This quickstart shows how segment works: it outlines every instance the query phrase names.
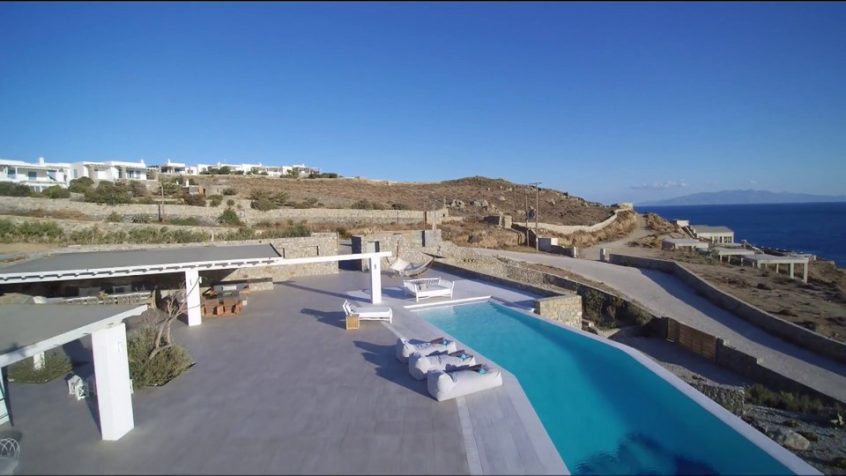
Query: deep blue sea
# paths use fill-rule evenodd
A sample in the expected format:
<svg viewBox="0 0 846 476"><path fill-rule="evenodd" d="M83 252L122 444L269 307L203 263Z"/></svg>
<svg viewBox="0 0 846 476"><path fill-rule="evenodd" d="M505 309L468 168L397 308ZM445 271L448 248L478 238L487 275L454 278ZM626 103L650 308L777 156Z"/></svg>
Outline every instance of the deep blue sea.
<svg viewBox="0 0 846 476"><path fill-rule="evenodd" d="M645 206L635 206L639 213L654 212L669 220L678 219L689 219L691 224L723 225L735 231L735 241L746 240L752 244L812 253L822 259L830 259L835 261L839 267L846 267L846 203L804 203L796 204L718 205L649 207Z"/></svg>

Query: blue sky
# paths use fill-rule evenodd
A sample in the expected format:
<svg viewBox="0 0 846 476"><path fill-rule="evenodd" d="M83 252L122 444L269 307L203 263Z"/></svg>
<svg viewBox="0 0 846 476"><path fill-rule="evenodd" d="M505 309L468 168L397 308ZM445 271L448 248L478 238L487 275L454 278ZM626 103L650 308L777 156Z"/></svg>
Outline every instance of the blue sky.
<svg viewBox="0 0 846 476"><path fill-rule="evenodd" d="M657 199L704 191L743 188L830 194L846 194L846 3L445 3L109 4L0 3L0 158L30 160L42 155L51 161L118 160L217 162L306 163L346 175L425 181L480 175L532 182L602 202Z"/></svg>

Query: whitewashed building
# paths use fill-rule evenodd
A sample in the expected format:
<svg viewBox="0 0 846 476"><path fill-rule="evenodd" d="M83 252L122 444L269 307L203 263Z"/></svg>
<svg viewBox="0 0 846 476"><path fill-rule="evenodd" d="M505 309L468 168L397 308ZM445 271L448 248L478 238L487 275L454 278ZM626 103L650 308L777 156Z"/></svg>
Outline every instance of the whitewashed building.
<svg viewBox="0 0 846 476"><path fill-rule="evenodd" d="M136 162L113 161L99 162L80 162L72 164L73 174L72 178L88 177L94 180L105 180L109 181L124 180L147 180L147 167L143 160Z"/></svg>
<svg viewBox="0 0 846 476"><path fill-rule="evenodd" d="M170 159L167 159L166 163L159 166L160 173L167 174L174 174L183 175L188 174L188 168L185 163L172 162Z"/></svg>
<svg viewBox="0 0 846 476"><path fill-rule="evenodd" d="M30 163L22 161L0 159L0 181L11 182L27 185L35 191L40 192L49 187L57 185L61 187L66 188L72 177L71 175L72 167L70 163L47 163L43 157L39 157L35 163Z"/></svg>

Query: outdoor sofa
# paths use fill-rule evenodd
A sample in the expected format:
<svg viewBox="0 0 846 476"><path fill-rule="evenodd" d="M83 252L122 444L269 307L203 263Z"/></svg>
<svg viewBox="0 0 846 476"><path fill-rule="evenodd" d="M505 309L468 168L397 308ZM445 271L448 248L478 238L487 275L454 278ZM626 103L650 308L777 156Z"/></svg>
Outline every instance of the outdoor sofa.
<svg viewBox="0 0 846 476"><path fill-rule="evenodd" d="M398 339L396 346L396 356L398 360L404 363L408 362L410 356L416 352L424 356L436 353L450 353L458 351L455 341L440 337L431 341L424 341L413 339L411 340L402 338Z"/></svg>
<svg viewBox="0 0 846 476"><path fill-rule="evenodd" d="M427 374L427 387L430 395L439 401L447 400L501 386L503 382L501 373L498 369L494 369L487 366L479 366L475 369L466 369L451 371L432 371Z"/></svg>
<svg viewBox="0 0 846 476"><path fill-rule="evenodd" d="M384 320L392 323L392 307L382 305L352 304L346 299L342 305L342 307L346 315L346 316L357 315L360 320Z"/></svg>
<svg viewBox="0 0 846 476"><path fill-rule="evenodd" d="M417 303L421 299L435 297L447 297L452 298L453 294L454 282L435 277L437 278L423 278L407 280L403 280L403 286L407 292L415 296Z"/></svg>
<svg viewBox="0 0 846 476"><path fill-rule="evenodd" d="M425 379L429 371L444 370L448 371L476 365L476 361L474 356L462 350L449 354L437 354L425 356L417 352L414 353L408 358L409 372L415 380L421 380Z"/></svg>

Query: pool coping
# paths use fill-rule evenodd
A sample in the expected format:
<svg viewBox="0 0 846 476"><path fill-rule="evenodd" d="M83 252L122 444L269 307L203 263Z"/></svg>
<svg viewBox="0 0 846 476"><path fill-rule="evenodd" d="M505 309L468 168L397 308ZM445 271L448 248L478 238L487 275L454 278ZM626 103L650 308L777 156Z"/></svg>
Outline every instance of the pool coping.
<svg viewBox="0 0 846 476"><path fill-rule="evenodd" d="M554 320L529 312L524 307L512 305L506 301L491 299L497 304L517 312L524 313L530 317L537 318L561 328L581 335L623 351L698 404L721 421L736 431L760 449L791 471L797 474L812 474L823 475L820 471L771 439L697 390L638 350L621 343L595 335L585 331L571 327Z"/></svg>

